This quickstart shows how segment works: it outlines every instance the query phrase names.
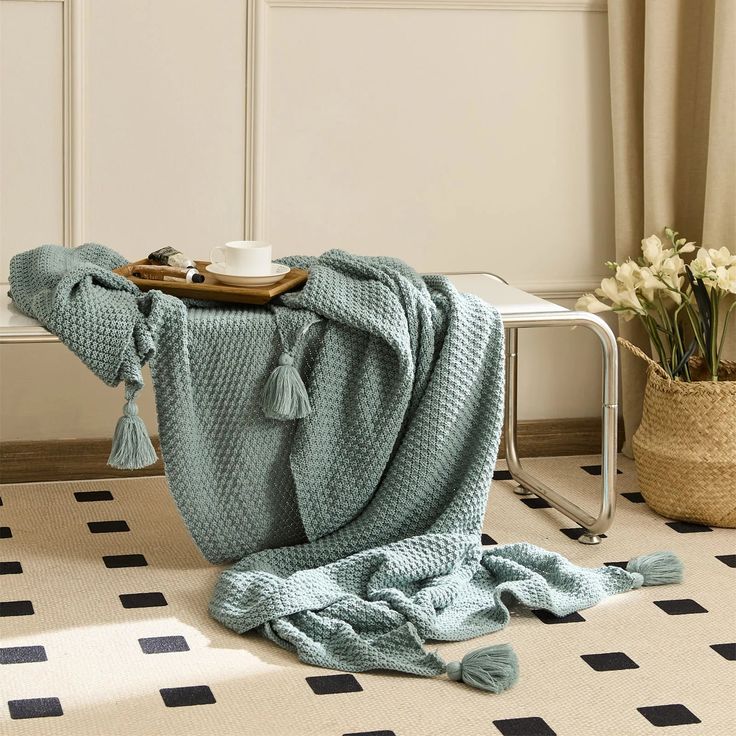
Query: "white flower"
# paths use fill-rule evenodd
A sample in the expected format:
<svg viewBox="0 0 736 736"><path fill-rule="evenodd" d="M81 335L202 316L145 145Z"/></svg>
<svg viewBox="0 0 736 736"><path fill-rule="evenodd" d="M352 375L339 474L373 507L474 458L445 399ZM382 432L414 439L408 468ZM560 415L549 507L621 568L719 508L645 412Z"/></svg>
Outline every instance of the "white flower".
<svg viewBox="0 0 736 736"><path fill-rule="evenodd" d="M684 282L684 260L677 255L673 255L664 259L660 265L658 275L668 289L667 294L675 303L680 304L681 300L681 296L678 292L673 290L680 290Z"/></svg>
<svg viewBox="0 0 736 736"><path fill-rule="evenodd" d="M632 290L622 290L619 294L619 302L621 306L628 309L632 309L638 312L644 313L646 311L639 300L637 294Z"/></svg>
<svg viewBox="0 0 736 736"><path fill-rule="evenodd" d="M645 299L650 302L654 300L654 292L666 288L665 284L658 278L650 267L645 267L640 269L639 273L640 277L637 287L641 292Z"/></svg>
<svg viewBox="0 0 736 736"><path fill-rule="evenodd" d="M736 265L733 265L728 268L724 266L719 266L716 270L717 284L718 288L728 293L736 294Z"/></svg>
<svg viewBox="0 0 736 736"><path fill-rule="evenodd" d="M736 256L732 255L727 248L723 247L719 249L708 249L701 247L698 251L696 258L692 261L690 265L694 275L700 279L717 280L716 270L721 267L727 268L736 265Z"/></svg>
<svg viewBox="0 0 736 736"><path fill-rule="evenodd" d="M678 304L682 301L679 292L684 282L684 262L672 249L653 251L657 244L653 244L648 256L651 265L642 267L632 264L627 270L621 269L617 272L617 279L623 283L626 287L640 293L647 302L654 302L655 292L662 292Z"/></svg>
<svg viewBox="0 0 736 736"><path fill-rule="evenodd" d="M678 253L689 253L695 251L695 243L691 241L692 242L685 242L685 238L681 240L683 241L678 241L678 245L681 242L685 244L678 248Z"/></svg>
<svg viewBox="0 0 736 736"><path fill-rule="evenodd" d="M585 311L593 313L605 312L606 311L611 311L611 307L602 302L589 292L580 297L577 301L575 307L576 311Z"/></svg>
<svg viewBox="0 0 736 736"><path fill-rule="evenodd" d="M736 255L732 255L726 247L722 247L719 249L708 249L707 253L710 257L711 261L716 268L721 267L727 267L736 264Z"/></svg>
<svg viewBox="0 0 736 736"><path fill-rule="evenodd" d="M695 277L703 282L707 288L717 288L727 293L736 294L736 256L732 255L727 248L723 247L719 249L712 249L700 248L695 259L691 262L690 267Z"/></svg>
<svg viewBox="0 0 736 736"><path fill-rule="evenodd" d="M613 303L614 308L628 310L632 310L638 313L645 314L645 310L639 300L633 287L628 287L617 280L617 278L612 277L601 280L601 287L595 291L599 296L603 296Z"/></svg>
<svg viewBox="0 0 736 736"><path fill-rule="evenodd" d="M662 241L660 239L656 234L654 234L642 240L642 252L645 260L651 265L658 266L662 258L664 253Z"/></svg>
<svg viewBox="0 0 736 736"><path fill-rule="evenodd" d="M706 249L701 247L698 251L697 255L689 265L695 278L706 281L716 280L715 266L711 258L710 252Z"/></svg>
<svg viewBox="0 0 736 736"><path fill-rule="evenodd" d="M636 263L630 260L628 260L616 268L615 278L619 282L628 290L634 290L636 287L640 279L639 273L640 269Z"/></svg>
<svg viewBox="0 0 736 736"><path fill-rule="evenodd" d="M615 304L617 303L619 291L619 285L614 277L602 279L600 288L596 289L596 294L605 297Z"/></svg>

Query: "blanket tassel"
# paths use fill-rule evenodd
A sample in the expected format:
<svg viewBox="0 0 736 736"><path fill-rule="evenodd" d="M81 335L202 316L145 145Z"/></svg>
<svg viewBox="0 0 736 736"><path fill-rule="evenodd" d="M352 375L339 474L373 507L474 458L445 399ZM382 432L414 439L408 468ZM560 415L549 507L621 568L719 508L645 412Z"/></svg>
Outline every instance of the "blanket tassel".
<svg viewBox="0 0 736 736"><path fill-rule="evenodd" d="M683 578L683 563L673 552L663 551L640 556L632 559L627 563L626 570L634 576L634 587L661 585L682 582Z"/></svg>
<svg viewBox="0 0 736 736"><path fill-rule="evenodd" d="M302 419L311 413L311 406L306 388L298 371L294 365L294 358L287 352L283 352L279 359L279 365L273 370L264 387L262 397L262 409L268 418L281 420Z"/></svg>
<svg viewBox="0 0 736 736"><path fill-rule="evenodd" d="M129 470L141 468L156 463L157 456L144 423L138 413L138 409L133 396L129 396L123 409L123 414L118 421L114 433L111 452L108 461L108 465L120 469Z"/></svg>
<svg viewBox="0 0 736 736"><path fill-rule="evenodd" d="M446 664L446 671L449 679L463 682L469 686L495 693L501 692L512 686L518 680L518 662L515 652L509 644L503 644L484 647L472 651L465 655L461 662L454 661Z"/></svg>

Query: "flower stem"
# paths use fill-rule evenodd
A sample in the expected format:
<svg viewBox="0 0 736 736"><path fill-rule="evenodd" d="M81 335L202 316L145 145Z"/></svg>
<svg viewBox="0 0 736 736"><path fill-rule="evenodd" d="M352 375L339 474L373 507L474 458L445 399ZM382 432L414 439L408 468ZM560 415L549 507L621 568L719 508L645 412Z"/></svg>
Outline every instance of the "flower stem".
<svg viewBox="0 0 736 736"><path fill-rule="evenodd" d="M682 361L685 355L685 349L683 339L683 332L679 322L679 314L684 305L684 301L676 309L673 316L674 333L677 343L679 351L679 357L676 365L679 365L680 361ZM688 362L686 359L682 369L685 376L685 380L689 382L691 381L690 371Z"/></svg>
<svg viewBox="0 0 736 736"><path fill-rule="evenodd" d="M727 334L727 330L728 324L731 314L736 308L736 301L735 299L726 313L724 320L723 327L723 331L721 337L717 355L719 364L720 366L721 356Z"/></svg>
<svg viewBox="0 0 736 736"><path fill-rule="evenodd" d="M670 377L672 377L672 370L667 357L667 354L662 343L657 330L657 322L649 315L639 315L643 323L648 332L658 354L659 361L662 366Z"/></svg>
<svg viewBox="0 0 736 736"><path fill-rule="evenodd" d="M701 353L706 361L707 363L707 351L703 340L704 336L701 331L701 329L696 316L693 312L692 306L688 301L685 311L690 322L693 333Z"/></svg>
<svg viewBox="0 0 736 736"><path fill-rule="evenodd" d="M718 382L719 359L718 350L718 316L720 296L715 288L711 290L711 334L710 345L711 349L710 362L711 381Z"/></svg>

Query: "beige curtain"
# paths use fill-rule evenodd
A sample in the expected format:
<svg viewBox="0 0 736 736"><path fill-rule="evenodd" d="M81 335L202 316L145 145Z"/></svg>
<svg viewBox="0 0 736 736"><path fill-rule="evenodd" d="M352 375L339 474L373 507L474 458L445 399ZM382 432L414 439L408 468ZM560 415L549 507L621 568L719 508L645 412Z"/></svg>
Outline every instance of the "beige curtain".
<svg viewBox="0 0 736 736"><path fill-rule="evenodd" d="M699 244L714 247L726 246L736 253L736 0L608 0L616 216L615 231L617 261L639 255L640 239L669 225ZM640 420L644 380L643 364L625 353L622 357L622 402L626 433L625 453ZM621 322L621 334L643 347L649 344L638 321ZM730 357L736 352L736 328L732 322L728 348Z"/></svg>

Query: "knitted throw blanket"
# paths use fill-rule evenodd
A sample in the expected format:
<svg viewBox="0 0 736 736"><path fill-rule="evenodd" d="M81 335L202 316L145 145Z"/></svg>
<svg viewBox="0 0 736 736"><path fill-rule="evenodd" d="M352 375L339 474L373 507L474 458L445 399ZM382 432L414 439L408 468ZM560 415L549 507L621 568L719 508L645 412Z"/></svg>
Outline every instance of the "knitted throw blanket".
<svg viewBox="0 0 736 736"><path fill-rule="evenodd" d="M108 385L126 382L126 418L137 421L133 398L142 385L141 364L150 361L155 390L161 443L170 489L196 544L211 562L236 561L219 579L210 607L211 615L238 633L254 629L310 664L350 671L389 669L429 676L441 674L496 692L516 679L516 659L508 647L485 647L450 665L422 645L427 640L462 640L502 629L510 621L505 596L562 616L634 587L680 580L681 564L667 552L635 559L628 567L579 568L559 555L522 542L482 549L480 531L500 437L503 408L503 329L496 311L474 296L458 293L444 276L420 276L396 259L359 257L335 250L316 258L285 259L311 271L303 290L283 296L276 306L258 307L181 301L156 291L145 294L110 270L126 260L103 246L88 244L72 250L46 245L12 258L11 295L20 309L44 323ZM278 362L285 372L298 370L307 389L299 419L289 420L262 408L264 387Z"/></svg>

